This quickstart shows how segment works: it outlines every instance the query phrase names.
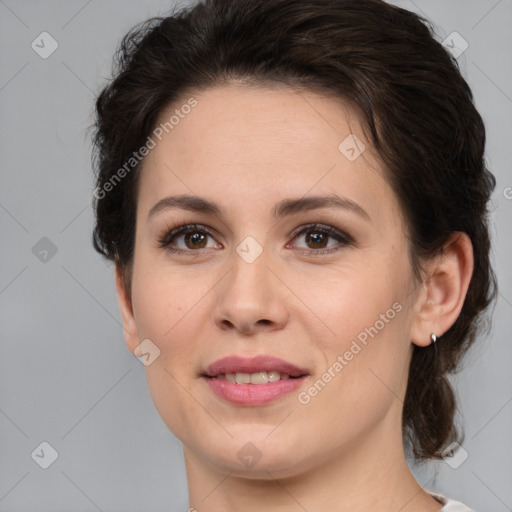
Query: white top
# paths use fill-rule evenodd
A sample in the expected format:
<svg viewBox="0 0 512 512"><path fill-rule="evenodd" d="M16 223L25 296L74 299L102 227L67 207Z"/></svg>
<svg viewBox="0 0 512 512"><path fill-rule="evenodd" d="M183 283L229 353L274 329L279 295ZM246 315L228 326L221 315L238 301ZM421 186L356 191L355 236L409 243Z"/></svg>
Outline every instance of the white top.
<svg viewBox="0 0 512 512"><path fill-rule="evenodd" d="M458 501L449 498L445 496L433 493L428 493L433 497L442 503L443 507L438 512L475 512L471 509L464 504Z"/></svg>

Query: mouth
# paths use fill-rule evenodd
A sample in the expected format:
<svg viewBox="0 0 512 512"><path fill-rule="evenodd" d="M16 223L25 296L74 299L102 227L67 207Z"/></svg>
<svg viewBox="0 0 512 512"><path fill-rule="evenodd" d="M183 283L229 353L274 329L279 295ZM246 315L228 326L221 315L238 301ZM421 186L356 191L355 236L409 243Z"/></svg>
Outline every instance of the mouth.
<svg viewBox="0 0 512 512"><path fill-rule="evenodd" d="M237 383L250 383L247 380L247 375L254 376L255 384L264 383L277 380L277 375L291 378L304 376L309 374L308 370L300 367L282 359L271 356L260 355L253 357L227 356L212 363L205 369L202 375L208 377L230 376L235 375L235 380L237 375L242 379ZM263 382L266 377L267 381Z"/></svg>
<svg viewBox="0 0 512 512"><path fill-rule="evenodd" d="M224 380L237 384L246 384L263 385L283 380L300 378L303 375L297 376L292 376L286 373L282 373L275 371L260 371L255 373L235 372L237 373L222 373L210 378Z"/></svg>
<svg viewBox="0 0 512 512"><path fill-rule="evenodd" d="M281 359L268 356L259 356L251 358L244 358L233 356L218 360L210 365L201 375L206 381L210 389L220 398L233 404L248 406L264 405L288 394L302 385L309 375L308 371Z"/></svg>

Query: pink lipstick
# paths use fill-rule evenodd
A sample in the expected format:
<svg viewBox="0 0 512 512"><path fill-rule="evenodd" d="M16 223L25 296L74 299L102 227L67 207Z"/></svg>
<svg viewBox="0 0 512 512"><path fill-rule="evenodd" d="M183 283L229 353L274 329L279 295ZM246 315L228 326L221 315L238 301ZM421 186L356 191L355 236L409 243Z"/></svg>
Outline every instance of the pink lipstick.
<svg viewBox="0 0 512 512"><path fill-rule="evenodd" d="M278 358L260 355L255 357L245 358L233 356L220 359L209 365L202 375L211 389L218 397L236 405L255 406L267 404L295 390L303 384L309 372L305 369Z"/></svg>

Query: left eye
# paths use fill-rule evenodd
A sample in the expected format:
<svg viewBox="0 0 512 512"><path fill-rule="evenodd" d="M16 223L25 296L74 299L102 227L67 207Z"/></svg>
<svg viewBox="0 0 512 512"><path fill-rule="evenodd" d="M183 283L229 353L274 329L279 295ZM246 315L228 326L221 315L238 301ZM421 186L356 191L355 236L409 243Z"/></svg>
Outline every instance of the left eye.
<svg viewBox="0 0 512 512"><path fill-rule="evenodd" d="M319 225L311 225L303 228L296 234L294 236L294 240L304 237L305 239L306 249L311 249L313 253L323 254L324 253L334 252L338 250L343 246L351 244L351 239L337 230L329 226ZM338 244L334 244L328 245L328 238L332 238L338 241Z"/></svg>

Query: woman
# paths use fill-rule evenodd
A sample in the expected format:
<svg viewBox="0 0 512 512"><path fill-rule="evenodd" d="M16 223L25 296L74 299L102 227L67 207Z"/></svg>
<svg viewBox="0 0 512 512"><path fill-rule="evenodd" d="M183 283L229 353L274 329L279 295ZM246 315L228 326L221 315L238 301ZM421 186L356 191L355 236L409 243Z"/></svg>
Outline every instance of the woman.
<svg viewBox="0 0 512 512"><path fill-rule="evenodd" d="M496 297L495 277L490 264L486 206L496 181L484 164L485 129L454 58L433 38L433 29L417 15L379 0L210 0L166 18L152 18L126 35L118 52L115 78L98 96L95 140L96 171L94 248L115 263L117 288L128 349L143 360L153 401L164 422L183 444L191 508L199 511L308 510L426 512L471 510L457 500L422 489L408 467L406 452L419 461L447 457L447 452L463 442L455 423L456 402L448 377L478 335L482 313Z"/></svg>

